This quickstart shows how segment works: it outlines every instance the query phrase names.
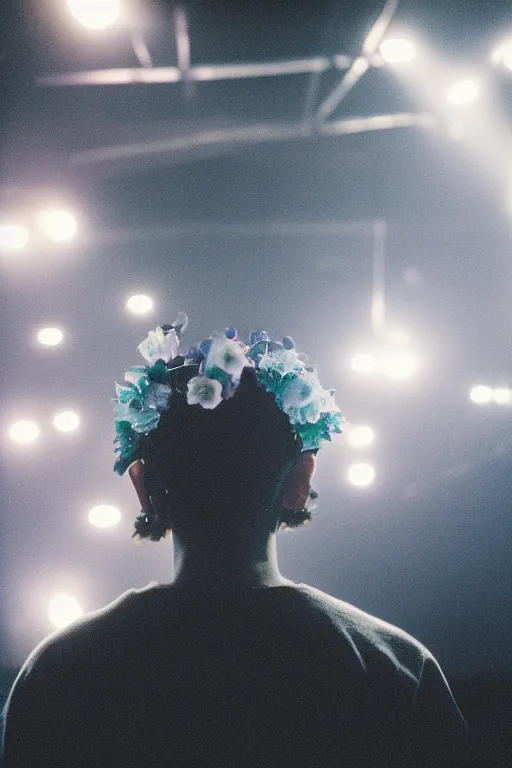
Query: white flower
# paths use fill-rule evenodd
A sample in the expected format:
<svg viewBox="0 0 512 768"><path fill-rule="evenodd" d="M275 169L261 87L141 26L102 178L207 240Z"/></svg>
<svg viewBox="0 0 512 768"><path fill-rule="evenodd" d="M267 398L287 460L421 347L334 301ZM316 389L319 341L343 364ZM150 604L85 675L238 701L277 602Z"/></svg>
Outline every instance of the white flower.
<svg viewBox="0 0 512 768"><path fill-rule="evenodd" d="M237 342L226 338L214 338L207 356L205 367L206 370L213 367L217 367L229 374L235 377L240 377L243 368L249 364L243 349Z"/></svg>
<svg viewBox="0 0 512 768"><path fill-rule="evenodd" d="M168 333L164 333L161 327L157 327L155 331L149 331L147 338L137 347L142 355L149 363L153 364L159 359L163 359L166 363L174 358L178 353L179 341L175 330L171 329Z"/></svg>
<svg viewBox="0 0 512 768"><path fill-rule="evenodd" d="M317 393L317 389L315 380L300 375L294 377L292 381L287 386L283 394L283 408L285 412L294 408L301 408L311 402Z"/></svg>
<svg viewBox="0 0 512 768"><path fill-rule="evenodd" d="M222 386L220 382L214 379L211 379L205 376L198 376L191 379L188 384L187 400L188 404L200 404L203 408L212 409L216 407L222 400Z"/></svg>

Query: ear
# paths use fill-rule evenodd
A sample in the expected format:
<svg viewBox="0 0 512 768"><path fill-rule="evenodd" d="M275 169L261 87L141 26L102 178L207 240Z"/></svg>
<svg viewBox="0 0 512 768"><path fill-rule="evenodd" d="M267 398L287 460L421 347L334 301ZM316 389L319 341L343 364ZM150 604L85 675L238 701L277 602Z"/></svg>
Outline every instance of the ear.
<svg viewBox="0 0 512 768"><path fill-rule="evenodd" d="M286 509L302 509L305 505L311 490L311 481L314 475L316 468L316 454L310 451L307 451L302 453L293 468L286 482L282 505Z"/></svg>
<svg viewBox="0 0 512 768"><path fill-rule="evenodd" d="M143 511L147 511L150 507L149 499L145 488L144 477L144 462L141 460L137 460L128 467L128 471L133 485L135 489Z"/></svg>

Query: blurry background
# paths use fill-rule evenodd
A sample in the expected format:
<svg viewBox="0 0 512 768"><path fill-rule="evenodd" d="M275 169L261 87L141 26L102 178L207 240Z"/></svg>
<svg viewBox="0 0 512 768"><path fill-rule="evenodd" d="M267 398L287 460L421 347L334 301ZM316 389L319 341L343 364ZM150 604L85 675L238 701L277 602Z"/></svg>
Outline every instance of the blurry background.
<svg viewBox="0 0 512 768"><path fill-rule="evenodd" d="M128 588L173 579L171 542L134 547L130 539L139 506L129 481L114 474L112 396L126 369L142 361L136 348L149 330L185 311L190 317L186 347L231 324L246 341L251 329L266 329L273 339L289 334L319 369L322 386L337 389L337 401L351 425L344 437L320 452L315 486L320 495L313 525L278 536L280 567L284 576L313 585L405 629L426 645L439 660L476 735L475 765L507 765L505 698L512 674L511 640L512 258L512 16L508 3L490 0L475 7L461 2L206 2L37 0L3 4L0 20L1 113L0 254L2 273L2 550L0 592L3 620L0 642L3 698L29 650L57 626L108 603Z"/></svg>

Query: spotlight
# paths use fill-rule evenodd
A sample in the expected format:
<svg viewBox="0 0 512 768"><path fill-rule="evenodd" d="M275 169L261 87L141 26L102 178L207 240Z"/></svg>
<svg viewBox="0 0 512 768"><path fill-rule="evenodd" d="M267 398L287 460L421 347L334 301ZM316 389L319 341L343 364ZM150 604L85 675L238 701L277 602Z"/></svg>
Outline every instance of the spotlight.
<svg viewBox="0 0 512 768"><path fill-rule="evenodd" d="M37 337L40 344L48 346L55 346L61 343L63 339L63 332L57 328L48 327L40 330L38 333Z"/></svg>
<svg viewBox="0 0 512 768"><path fill-rule="evenodd" d="M384 374L393 379L407 378L411 376L416 372L417 364L415 356L409 352L401 350L393 350L384 353L382 360Z"/></svg>
<svg viewBox="0 0 512 768"><path fill-rule="evenodd" d="M494 389L493 394L493 399L495 403L500 404L507 404L512 403L512 390L506 387L502 387Z"/></svg>
<svg viewBox="0 0 512 768"><path fill-rule="evenodd" d="M357 426L347 433L347 438L350 446L354 448L360 448L368 446L374 441L375 435L373 430L367 426Z"/></svg>
<svg viewBox="0 0 512 768"><path fill-rule="evenodd" d="M135 314L139 315L143 315L149 313L153 307L153 303L152 299L148 296L144 295L132 295L128 300L126 305L128 309Z"/></svg>
<svg viewBox="0 0 512 768"><path fill-rule="evenodd" d="M117 21L121 14L122 6L121 0L66 0L69 10L76 20L86 27L95 30L104 29L113 24Z"/></svg>
<svg viewBox="0 0 512 768"><path fill-rule="evenodd" d="M84 614L84 611L76 599L67 593L58 593L49 601L48 612L48 617L51 622L57 629L61 629L67 626Z"/></svg>
<svg viewBox="0 0 512 768"><path fill-rule="evenodd" d="M363 487L371 484L375 477L375 471L371 465L364 463L357 463L359 464L354 464L349 467L348 476L349 481L354 485L358 487Z"/></svg>
<svg viewBox="0 0 512 768"><path fill-rule="evenodd" d="M47 209L39 213L37 217L37 223L47 238L56 243L65 242L72 240L76 233L77 227L77 222L75 218L69 211L62 209Z"/></svg>
<svg viewBox="0 0 512 768"><path fill-rule="evenodd" d="M9 432L9 436L13 441L24 444L33 442L39 437L39 429L36 423L27 420L21 420L11 425Z"/></svg>
<svg viewBox="0 0 512 768"><path fill-rule="evenodd" d="M89 511L88 518L89 523L94 526L100 528L106 528L115 526L121 520L121 513L116 507L109 505L99 505L94 507Z"/></svg>
<svg viewBox="0 0 512 768"><path fill-rule="evenodd" d="M409 40L401 38L383 40L380 46L380 52L385 62L391 64L400 64L410 62L416 58L417 53L415 45Z"/></svg>
<svg viewBox="0 0 512 768"><path fill-rule="evenodd" d="M77 413L72 411L63 411L56 415L53 420L53 424L60 432L70 432L75 430L80 425L80 419Z"/></svg>
<svg viewBox="0 0 512 768"><path fill-rule="evenodd" d="M29 233L27 229L21 225L5 224L0 226L0 248L8 250L18 250L23 248L29 241Z"/></svg>
<svg viewBox="0 0 512 768"><path fill-rule="evenodd" d="M512 41L508 41L501 44L494 49L492 53L491 60L495 65L502 65L509 70L512 71Z"/></svg>
<svg viewBox="0 0 512 768"><path fill-rule="evenodd" d="M459 106L466 105L476 100L480 92L480 85L476 80L470 79L465 79L453 83L447 92L446 97L448 103Z"/></svg>
<svg viewBox="0 0 512 768"><path fill-rule="evenodd" d="M491 402L494 396L494 392L490 387L483 385L479 385L472 388L470 392L470 398L474 403L481 404L485 404Z"/></svg>
<svg viewBox="0 0 512 768"><path fill-rule="evenodd" d="M350 365L352 369L358 372L365 373L369 373L375 371L377 366L377 362L374 356L370 353L358 353L352 357Z"/></svg>

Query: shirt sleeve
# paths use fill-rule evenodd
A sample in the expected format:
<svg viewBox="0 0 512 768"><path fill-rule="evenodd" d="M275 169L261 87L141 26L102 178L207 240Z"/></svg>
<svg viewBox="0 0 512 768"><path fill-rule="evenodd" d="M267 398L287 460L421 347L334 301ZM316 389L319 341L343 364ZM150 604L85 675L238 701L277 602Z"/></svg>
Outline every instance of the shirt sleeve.
<svg viewBox="0 0 512 768"><path fill-rule="evenodd" d="M408 722L404 743L405 755L402 764L416 768L467 768L469 760L469 741L467 724L459 709L444 675L436 659L429 654L424 659Z"/></svg>

